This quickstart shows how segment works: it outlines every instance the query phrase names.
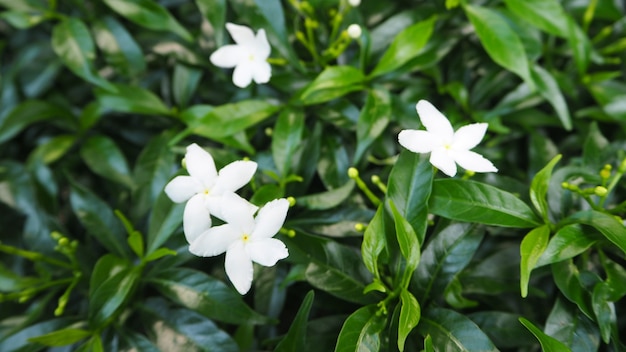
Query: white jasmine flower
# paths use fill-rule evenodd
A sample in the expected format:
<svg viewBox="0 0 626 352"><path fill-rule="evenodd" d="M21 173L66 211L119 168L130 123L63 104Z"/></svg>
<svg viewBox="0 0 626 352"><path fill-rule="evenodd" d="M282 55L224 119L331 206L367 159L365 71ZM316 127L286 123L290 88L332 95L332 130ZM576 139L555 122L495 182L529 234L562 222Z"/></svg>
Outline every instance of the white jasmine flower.
<svg viewBox="0 0 626 352"><path fill-rule="evenodd" d="M361 1L362 0L348 0L348 3L353 7L358 7L360 5Z"/></svg>
<svg viewBox="0 0 626 352"><path fill-rule="evenodd" d="M362 33L362 31L361 27L357 24L352 24L347 28L347 32L350 37L354 39L356 39L360 37Z"/></svg>
<svg viewBox="0 0 626 352"><path fill-rule="evenodd" d="M456 163L468 171L479 172L498 172L497 168L488 160L481 155L471 151L483 138L488 127L488 123L476 123L461 127L455 132L448 119L428 101L420 100L415 106L422 123L427 131L417 130L402 130L397 138L402 146L415 153L431 153L430 162L448 176L452 177L456 175L457 170Z"/></svg>
<svg viewBox="0 0 626 352"><path fill-rule="evenodd" d="M254 212L257 208L234 193L237 190L250 181L256 170L257 164L252 161L236 161L229 164L217 172L213 158L209 153L194 143L188 146L185 156L185 161L189 176L177 176L168 183L164 190L171 200L177 203L187 201L183 216L183 224L184 232L189 244L201 233L211 227L211 214L223 220L221 200L224 195L231 195L237 199L239 203Z"/></svg>
<svg viewBox="0 0 626 352"><path fill-rule="evenodd" d="M236 44L222 46L210 56L210 60L214 65L224 68L235 68L233 74L233 83L238 87L243 88L249 85L253 79L258 84L267 83L271 76L271 67L267 60L270 54L271 48L267 39L264 29L260 29L255 36L252 30L245 26L227 23L226 27Z"/></svg>
<svg viewBox="0 0 626 352"><path fill-rule="evenodd" d="M253 262L266 266L274 266L278 260L288 257L288 251L283 242L272 237L278 232L284 223L289 206L289 202L285 199L279 199L269 202L259 210L255 219L249 208L243 207L230 196L225 196L223 200L224 204L224 215L226 224L210 228L201 234L190 244L189 249L192 254L204 257L216 256L225 252L225 272L239 293L243 295L249 291L253 277Z"/></svg>

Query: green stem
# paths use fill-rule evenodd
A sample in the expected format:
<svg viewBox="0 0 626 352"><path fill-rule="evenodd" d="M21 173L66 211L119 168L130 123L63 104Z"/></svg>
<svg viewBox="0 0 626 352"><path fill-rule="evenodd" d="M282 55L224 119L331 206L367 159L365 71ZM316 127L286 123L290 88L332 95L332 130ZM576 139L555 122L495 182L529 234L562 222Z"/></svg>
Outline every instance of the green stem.
<svg viewBox="0 0 626 352"><path fill-rule="evenodd" d="M8 254L20 256L32 261L41 261L50 264L69 269L73 269L72 265L62 261L52 258L46 256L40 253L31 251L24 250L11 246L5 245L0 242L0 251L4 252Z"/></svg>

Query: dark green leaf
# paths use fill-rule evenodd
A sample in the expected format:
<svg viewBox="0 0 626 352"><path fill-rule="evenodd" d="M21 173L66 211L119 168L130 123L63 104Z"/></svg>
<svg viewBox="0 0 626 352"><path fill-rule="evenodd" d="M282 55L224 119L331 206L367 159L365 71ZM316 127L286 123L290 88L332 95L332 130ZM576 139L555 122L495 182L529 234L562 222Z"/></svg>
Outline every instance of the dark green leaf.
<svg viewBox="0 0 626 352"><path fill-rule="evenodd" d="M566 13L558 0L505 0L506 5L511 11L524 20L546 32L564 38L568 38L568 19Z"/></svg>
<svg viewBox="0 0 626 352"><path fill-rule="evenodd" d="M40 346L35 347L38 349L33 349L29 341L30 338L40 336L67 327L76 321L66 318L56 318L58 319L47 320L43 320L23 328L7 336L3 336L3 338L0 342L0 351L34 351L38 350Z"/></svg>
<svg viewBox="0 0 626 352"><path fill-rule="evenodd" d="M323 103L343 96L350 92L362 89L365 77L362 71L351 66L328 66L324 71L319 74L311 84L305 89L300 98L303 104L308 105Z"/></svg>
<svg viewBox="0 0 626 352"><path fill-rule="evenodd" d="M335 348L335 352L374 352L379 351L381 344L381 338L380 334L386 323L386 316L377 314L377 310L376 305L369 305L360 308L347 318L340 332Z"/></svg>
<svg viewBox="0 0 626 352"><path fill-rule="evenodd" d="M89 301L89 322L91 327L95 329L99 329L111 322L119 312L125 308L125 306L138 283L141 277L141 272L135 268L131 269L125 269L118 272L106 279L94 292Z"/></svg>
<svg viewBox="0 0 626 352"><path fill-rule="evenodd" d="M37 160L45 164L51 164L63 157L73 147L77 137L74 135L69 135L61 134L63 135L58 135L48 140L44 143L38 146L29 156L28 160L29 164Z"/></svg>
<svg viewBox="0 0 626 352"><path fill-rule="evenodd" d="M88 138L84 143L80 151L82 159L93 172L103 177L119 183L133 189L134 185L127 161L121 150L111 138L101 135L96 135Z"/></svg>
<svg viewBox="0 0 626 352"><path fill-rule="evenodd" d="M143 258L144 262L148 262L156 260L169 255L177 255L177 252L169 249L167 248L159 248L153 252Z"/></svg>
<svg viewBox="0 0 626 352"><path fill-rule="evenodd" d="M407 336L419 322L421 314L420 305L414 296L407 290L403 289L400 294L400 298L402 303L402 306L399 319L397 344L400 351L404 351L405 343Z"/></svg>
<svg viewBox="0 0 626 352"><path fill-rule="evenodd" d="M394 220L396 236L400 250L406 262L400 285L403 290L407 288L414 271L418 266L420 258L420 249L421 245L414 230L408 222L398 211L393 202L389 199L388 203Z"/></svg>
<svg viewBox="0 0 626 352"><path fill-rule="evenodd" d="M535 175L531 183L530 192L530 198L532 203L543 218L545 223L549 223L548 204L547 200L548 188L552 175L552 171L555 165L560 160L562 155L558 154L541 170Z"/></svg>
<svg viewBox="0 0 626 352"><path fill-rule="evenodd" d="M59 330L35 337L29 339L30 342L35 342L47 346L63 346L73 344L86 338L92 335L92 332L86 330L74 328L66 328Z"/></svg>
<svg viewBox="0 0 626 352"><path fill-rule="evenodd" d="M474 322L487 334L494 344L500 348L518 348L524 346L534 346L535 342L531 333L526 330L520 328L519 317L519 313L513 313L497 311L482 311L469 314L468 317Z"/></svg>
<svg viewBox="0 0 626 352"><path fill-rule="evenodd" d="M594 168L600 168L604 165L602 163L609 158L613 151L609 148L609 142L599 129L598 124L594 121L589 126L589 130L586 136L583 148L583 165L589 166Z"/></svg>
<svg viewBox="0 0 626 352"><path fill-rule="evenodd" d="M302 135L305 123L304 110L287 108L281 112L275 124L272 136L272 142L271 147L273 159L277 169L283 179L293 171L292 163L294 154L299 147L302 140Z"/></svg>
<svg viewBox="0 0 626 352"><path fill-rule="evenodd" d="M585 288L581 279L579 270L570 258L568 259L551 265L553 279L558 288L568 300L576 304L583 313L589 317L593 317L590 293Z"/></svg>
<svg viewBox="0 0 626 352"><path fill-rule="evenodd" d="M166 107L159 97L147 90L137 86L132 86L120 84L114 84L115 89L114 91L98 89L95 91L98 101L102 107L115 112L130 113L146 115L171 115L172 112Z"/></svg>
<svg viewBox="0 0 626 352"><path fill-rule="evenodd" d="M312 210L324 210L333 208L339 205L348 198L354 189L355 183L353 180L349 180L345 185L328 191L315 194L311 194L297 198L297 204Z"/></svg>
<svg viewBox="0 0 626 352"><path fill-rule="evenodd" d="M386 245L386 241L384 219L384 206L381 205L368 225L363 236L363 240L361 248L361 254L365 265L368 269L375 277L379 278L378 261L378 257L384 249Z"/></svg>
<svg viewBox="0 0 626 352"><path fill-rule="evenodd" d="M32 124L38 122L51 119L58 120L69 120L73 119L71 112L61 107L46 101L32 100L26 100L19 105L12 109L8 115L4 119L0 119L0 144L10 139Z"/></svg>
<svg viewBox="0 0 626 352"><path fill-rule="evenodd" d="M90 279L89 292L90 297L94 295L96 291L107 279L124 270L129 271L131 266L129 262L119 257L109 253L99 258L92 271Z"/></svg>
<svg viewBox="0 0 626 352"><path fill-rule="evenodd" d="M529 321L521 316L519 319L522 324L537 338L541 345L544 352L570 352L571 350L565 345L561 342L543 332Z"/></svg>
<svg viewBox="0 0 626 352"><path fill-rule="evenodd" d="M548 317L544 331L548 335L562 342L570 348L572 352L578 352L597 351L600 343L599 331L595 323L579 311L574 305L566 303L561 299L557 299Z"/></svg>
<svg viewBox="0 0 626 352"><path fill-rule="evenodd" d="M585 231L581 226L577 224L568 225L560 229L550 240L547 247L534 267L537 267L558 262L575 256L584 252L598 241L598 237L589 231Z"/></svg>
<svg viewBox="0 0 626 352"><path fill-rule="evenodd" d="M367 149L383 132L387 126L391 118L391 96L387 90L381 88L370 90L364 107L362 108L357 125L357 146L353 161L354 165L358 164Z"/></svg>
<svg viewBox="0 0 626 352"><path fill-rule="evenodd" d="M572 122L567 103L555 79L552 74L538 65L533 65L531 69L531 74L534 82L539 92L552 106L555 110L564 128L569 131L572 129Z"/></svg>
<svg viewBox="0 0 626 352"><path fill-rule="evenodd" d="M196 4L204 17L211 25L215 34L215 40L218 47L221 47L224 43L224 34L226 19L226 0L195 0Z"/></svg>
<svg viewBox="0 0 626 352"><path fill-rule="evenodd" d="M602 339L607 345L610 341L612 331L617 332L617 317L614 303L610 301L610 299L612 288L605 282L598 282L595 286L592 293L592 308L601 333Z"/></svg>
<svg viewBox="0 0 626 352"><path fill-rule="evenodd" d="M626 227L621 221L616 219L614 216L601 212L592 210L578 212L569 217L566 221L575 222L591 226L601 232L606 238L617 246L626 254Z"/></svg>
<svg viewBox="0 0 626 352"><path fill-rule="evenodd" d="M429 211L437 215L455 220L473 222L499 226L524 228L535 227L539 224L533 211L521 200L512 194L489 185L472 181L457 179L438 179L433 182L433 189L429 204Z"/></svg>
<svg viewBox="0 0 626 352"><path fill-rule="evenodd" d="M181 226L185 203L176 204L172 202L170 198L162 191L157 198L149 218L146 252L148 256L169 239L169 237Z"/></svg>
<svg viewBox="0 0 626 352"><path fill-rule="evenodd" d="M430 335L434 344L438 351L497 351L497 349L488 337L477 325L464 315L448 309L432 307L426 310L423 314L418 327L418 331L424 336Z"/></svg>
<svg viewBox="0 0 626 352"><path fill-rule="evenodd" d="M177 103L180 107L186 107L188 103L194 95L197 89L202 76L203 71L199 69L182 64L177 64L174 68L172 87L174 98Z"/></svg>
<svg viewBox="0 0 626 352"><path fill-rule="evenodd" d="M530 279L530 275L540 257L547 247L550 233L550 227L546 224L531 230L524 238L520 246L520 254L521 258L520 269L520 282L521 296L526 298L528 291L528 284Z"/></svg>
<svg viewBox="0 0 626 352"><path fill-rule="evenodd" d="M306 336L307 324L314 297L314 291L310 290L306 295L287 333L275 349L274 352L280 352L303 351L307 345Z"/></svg>
<svg viewBox="0 0 626 352"><path fill-rule="evenodd" d="M93 23L93 29L95 41L100 50L104 52L107 62L113 67L120 70L123 75L135 76L146 69L146 65L143 52L137 43L123 25L113 17L107 16Z"/></svg>

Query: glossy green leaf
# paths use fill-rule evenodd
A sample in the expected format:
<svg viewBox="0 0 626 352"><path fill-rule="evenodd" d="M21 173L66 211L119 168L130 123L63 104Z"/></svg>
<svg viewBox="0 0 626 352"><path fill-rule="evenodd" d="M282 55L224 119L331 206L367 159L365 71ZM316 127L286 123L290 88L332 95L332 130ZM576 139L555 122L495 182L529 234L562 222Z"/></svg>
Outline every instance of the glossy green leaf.
<svg viewBox="0 0 626 352"><path fill-rule="evenodd" d="M418 55L431 37L437 17L432 15L430 18L416 23L406 28L395 37L387 50L374 69L369 75L373 77L388 73L400 67Z"/></svg>
<svg viewBox="0 0 626 352"><path fill-rule="evenodd" d="M522 317L518 318L522 324L534 335L540 343L543 351L546 352L570 352L571 350L565 345L561 342L543 332L528 320Z"/></svg>
<svg viewBox="0 0 626 352"><path fill-rule="evenodd" d="M520 269L520 282L521 296L526 297L528 293L528 285L531 273L539 259L547 247L550 233L550 229L549 225L542 225L530 231L524 238L520 246L520 254L521 258Z"/></svg>
<svg viewBox="0 0 626 352"><path fill-rule="evenodd" d="M429 203L429 211L437 215L455 220L507 227L527 228L539 225L535 214L522 200L510 193L489 185L473 181L457 179L438 179L433 182L433 189Z"/></svg>
<svg viewBox="0 0 626 352"><path fill-rule="evenodd" d="M48 140L44 143L38 146L29 156L28 161L31 163L36 160L40 161L45 164L51 164L62 158L75 144L77 137L73 135L60 134Z"/></svg>
<svg viewBox="0 0 626 352"><path fill-rule="evenodd" d="M177 64L174 68L172 87L174 98L179 107L186 107L196 92L199 83L202 77L203 71L197 68L196 68L181 64Z"/></svg>
<svg viewBox="0 0 626 352"><path fill-rule="evenodd" d="M92 335L92 332L86 330L74 328L67 328L48 333L47 334L35 337L29 339L30 342L33 342L47 346L63 346L73 344L86 338Z"/></svg>
<svg viewBox="0 0 626 352"><path fill-rule="evenodd" d="M407 338L409 333L418 325L421 314L421 308L416 298L408 290L404 289L400 293L400 298L402 306L399 319L397 344L400 351L404 351L406 338Z"/></svg>
<svg viewBox="0 0 626 352"><path fill-rule="evenodd" d="M589 231L585 231L581 226L577 224L568 225L558 230L554 236L550 240L545 250L534 267L539 267L545 265L555 263L567 259L575 257L575 256L584 252L592 246L599 240L598 236Z"/></svg>
<svg viewBox="0 0 626 352"><path fill-rule="evenodd" d="M220 281L199 271L187 268L174 268L159 272L158 277L149 278L150 283L161 293L173 301L185 307L193 310L209 318L233 324L251 323L256 324L268 324L268 319L251 309L237 292Z"/></svg>
<svg viewBox="0 0 626 352"><path fill-rule="evenodd" d="M129 300L131 295L138 284L142 273L136 269L125 269L114 274L105 280L94 292L89 301L89 322L91 327L95 329L101 328L111 322Z"/></svg>
<svg viewBox="0 0 626 352"><path fill-rule="evenodd" d="M546 223L550 222L548 213L549 209L547 200L548 188L554 167L561 158L562 154L558 154L541 170L535 175L531 183L530 192L530 199L534 206L541 215Z"/></svg>
<svg viewBox="0 0 626 352"><path fill-rule="evenodd" d="M144 59L144 55L140 47L132 36L127 30L116 18L109 16L105 16L100 20L93 23L92 31L93 31L95 42L100 50L104 53L106 61L126 76L135 76L146 69L146 64Z"/></svg>
<svg viewBox="0 0 626 352"><path fill-rule="evenodd" d="M179 204L172 202L170 198L162 191L157 197L149 217L147 239L147 245L146 254L148 255L165 243L168 239L179 227L182 223L182 219L185 205L183 202Z"/></svg>
<svg viewBox="0 0 626 352"><path fill-rule="evenodd" d="M171 111L164 104L161 99L151 92L141 87L119 84L114 84L115 92L99 89L95 90L95 93L100 106L108 110L117 112L138 114L145 115L171 115Z"/></svg>
<svg viewBox="0 0 626 352"><path fill-rule="evenodd" d="M591 296L590 294L583 285L579 270L571 259L551 264L551 266L554 282L564 296L570 301L576 304L583 313L589 317L593 317L593 314L591 306Z"/></svg>
<svg viewBox="0 0 626 352"><path fill-rule="evenodd" d="M226 0L196 0L195 2L204 18L206 18L213 28L215 35L215 40L218 47L221 47L224 43L225 35L224 37L226 18Z"/></svg>
<svg viewBox="0 0 626 352"><path fill-rule="evenodd" d="M312 210L324 210L333 208L339 205L351 195L356 183L352 180L349 180L346 184L338 188L315 194L311 194L297 198L297 204Z"/></svg>
<svg viewBox="0 0 626 352"><path fill-rule="evenodd" d="M148 255L146 255L143 259L144 262L150 262L161 258L166 256L173 255L177 255L177 252L167 248L158 248L158 249Z"/></svg>
<svg viewBox="0 0 626 352"><path fill-rule="evenodd" d="M594 121L589 125L589 129L584 141L583 150L583 165L590 166L599 169L602 167L605 160L609 160L612 151L609 147L609 142L599 129L598 124Z"/></svg>
<svg viewBox="0 0 626 352"><path fill-rule="evenodd" d="M306 295L295 317L292 321L291 325L287 333L274 350L274 352L280 352L303 351L307 344L306 334L307 330L307 324L314 297L314 291L310 290Z"/></svg>
<svg viewBox="0 0 626 352"><path fill-rule="evenodd" d="M610 341L612 332L617 332L617 318L615 304L610 301L611 291L611 287L605 282L600 282L595 285L592 294L592 308L601 333L602 339L607 345Z"/></svg>
<svg viewBox="0 0 626 352"><path fill-rule="evenodd" d="M407 288L414 271L418 266L420 258L420 244L416 234L412 227L408 222L398 211L393 202L389 200L389 205L394 221L396 236L400 251L406 262L403 272L401 276L400 286L403 290Z"/></svg>
<svg viewBox="0 0 626 352"><path fill-rule="evenodd" d="M480 327L488 336L495 345L502 349L511 348L530 347L536 344L532 334L526 330L522 329L519 322L519 313L514 313L499 311L480 311L474 313L468 314L468 317Z"/></svg>
<svg viewBox="0 0 626 352"><path fill-rule="evenodd" d="M19 29L27 29L37 25L46 19L39 14L31 14L19 11L10 11L4 11L0 13L0 19L4 20L12 26Z"/></svg>
<svg viewBox="0 0 626 352"><path fill-rule="evenodd" d="M128 261L110 253L99 258L94 267L91 274L89 288L89 295L93 296L95 292L107 279L124 270L130 271L131 265Z"/></svg>
<svg viewBox="0 0 626 352"><path fill-rule="evenodd" d="M564 38L568 38L568 18L561 4L558 0L505 0L507 7L518 16L534 26L548 33Z"/></svg>
<svg viewBox="0 0 626 352"><path fill-rule="evenodd" d="M255 125L266 119L278 111L280 107L269 101L263 100L246 100L235 103L227 104L213 108L205 106L194 106L184 111L181 115L182 120L189 126L191 133L209 138L223 138L233 136L237 133Z"/></svg>
<svg viewBox="0 0 626 352"><path fill-rule="evenodd" d="M602 265L606 274L606 278L605 282L609 289L608 294L607 300L610 301L616 302L623 298L626 294L626 270L624 267L602 253L601 254Z"/></svg>
<svg viewBox="0 0 626 352"><path fill-rule="evenodd" d="M431 336L434 345L438 351L497 351L497 349L488 337L477 325L464 315L449 309L431 307L423 312L418 329L422 336Z"/></svg>
<svg viewBox="0 0 626 352"><path fill-rule="evenodd" d="M31 125L38 122L52 119L59 120L66 120L74 119L70 111L50 102L37 100L25 100L19 105L12 109L6 117L0 120L0 143L4 143Z"/></svg>
<svg viewBox="0 0 626 352"><path fill-rule="evenodd" d="M189 42L193 41L193 37L166 9L156 2L149 0L105 0L103 2L116 12L131 21L139 25L152 30L163 31L169 31L176 34L185 40Z"/></svg>
<svg viewBox="0 0 626 352"><path fill-rule="evenodd" d="M121 150L114 141L114 140L106 136L100 135L96 135L90 137L85 141L80 150L80 154L83 160L92 171L102 177L119 183L129 188L133 188L134 184L127 161Z"/></svg>
<svg viewBox="0 0 626 352"><path fill-rule="evenodd" d="M303 110L287 108L281 112L274 126L271 148L273 159L277 169L283 179L292 172L296 170L292 167L294 155L299 147L301 142L305 124L305 115Z"/></svg>
<svg viewBox="0 0 626 352"><path fill-rule="evenodd" d="M304 105L309 105L323 103L343 96L349 93L363 88L365 77L362 71L351 66L328 66L325 70L320 73L315 79L302 93L300 99Z"/></svg>
<svg viewBox="0 0 626 352"><path fill-rule="evenodd" d="M376 89L369 90L365 106L362 108L357 125L357 145L353 161L354 165L358 164L365 152L371 145L385 130L391 118L391 97L388 91L382 88Z"/></svg>
<svg viewBox="0 0 626 352"><path fill-rule="evenodd" d="M531 68L531 75L536 87L541 95L550 103L556 112L564 128L569 131L572 129L572 122L567 103L559 86L553 75L548 71L538 65L533 65Z"/></svg>
<svg viewBox="0 0 626 352"><path fill-rule="evenodd" d="M374 352L379 351L381 344L381 332L384 328L386 324L386 316L382 315L376 314L377 310L376 305L369 305L360 308L349 316L346 320L339 334L334 352Z"/></svg>
<svg viewBox="0 0 626 352"><path fill-rule="evenodd" d="M567 23L568 23L568 29L569 33L568 38L569 45L572 50L578 73L581 76L585 75L590 64L593 51L593 46L591 41L583 29L569 16Z"/></svg>
<svg viewBox="0 0 626 352"><path fill-rule="evenodd" d="M620 221L613 216L605 213L593 210L587 210L578 212L569 217L567 221L575 222L591 226L598 230L603 235L625 253L626 253L626 226Z"/></svg>
<svg viewBox="0 0 626 352"><path fill-rule="evenodd" d="M527 56L522 43L518 35L511 27L500 13L493 9L475 5L466 5L464 8L466 13L487 53L496 63L519 76L528 84L532 86L532 80Z"/></svg>
<svg viewBox="0 0 626 352"><path fill-rule="evenodd" d="M548 335L564 343L573 352L597 351L600 344L600 338L598 328L595 323L583 314L573 305L561 299L557 299L550 313L546 322L544 332Z"/></svg>
<svg viewBox="0 0 626 352"><path fill-rule="evenodd" d="M384 219L384 207L381 205L368 225L363 235L363 241L361 247L361 254L365 265L368 269L375 277L379 277L378 260L379 256L386 246L386 241Z"/></svg>
<svg viewBox="0 0 626 352"><path fill-rule="evenodd" d="M39 349L40 346L33 347L29 340L31 338L47 334L57 330L65 328L75 322L73 319L63 318L55 318L57 319L46 320L42 320L27 326L19 330L4 336L4 337L0 342L0 351L26 351Z"/></svg>
<svg viewBox="0 0 626 352"><path fill-rule="evenodd" d="M94 61L96 57L95 46L88 28L82 21L77 18L71 18L71 17L60 22L54 26L52 33L52 46L55 52L67 67L77 75L89 82L97 86L110 91L115 91L115 87L110 83L98 75L94 67Z"/></svg>

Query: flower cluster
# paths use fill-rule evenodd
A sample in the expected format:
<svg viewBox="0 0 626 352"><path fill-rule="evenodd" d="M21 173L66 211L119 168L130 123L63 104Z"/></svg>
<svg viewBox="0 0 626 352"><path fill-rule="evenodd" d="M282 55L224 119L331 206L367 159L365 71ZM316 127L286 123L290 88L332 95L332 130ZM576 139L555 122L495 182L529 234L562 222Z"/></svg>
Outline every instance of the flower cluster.
<svg viewBox="0 0 626 352"><path fill-rule="evenodd" d="M176 177L166 185L165 191L171 200L178 203L187 202L183 214L183 229L192 254L204 257L216 256L226 252L225 270L228 277L240 294L249 292L253 276L253 262L266 266L274 266L278 260L288 257L288 251L284 243L272 237L278 232L284 223L290 202L282 198L269 202L260 209L235 193L239 189L249 182L257 169L257 164L252 161L235 161L217 171L212 156L196 144L192 144L187 147L185 162L189 175ZM222 225L212 226L212 216L224 221Z"/></svg>

